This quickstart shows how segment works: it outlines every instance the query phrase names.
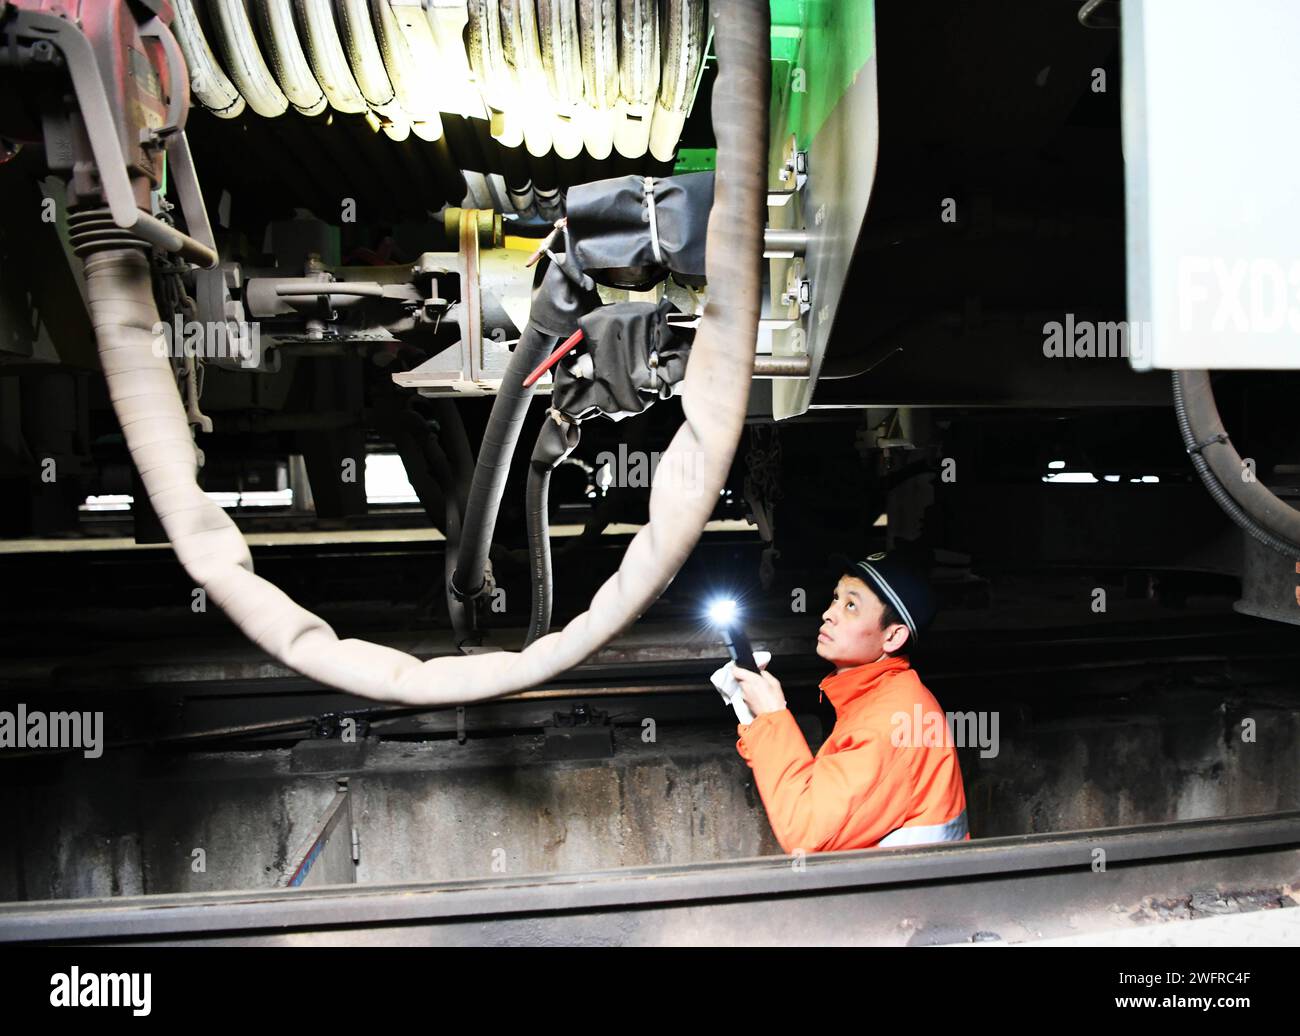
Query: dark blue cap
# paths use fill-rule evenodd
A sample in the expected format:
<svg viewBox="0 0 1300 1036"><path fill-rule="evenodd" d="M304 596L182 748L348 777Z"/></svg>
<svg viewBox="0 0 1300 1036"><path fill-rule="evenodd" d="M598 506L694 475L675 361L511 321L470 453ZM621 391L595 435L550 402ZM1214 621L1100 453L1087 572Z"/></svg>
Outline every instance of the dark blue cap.
<svg viewBox="0 0 1300 1036"><path fill-rule="evenodd" d="M892 606L909 630L913 643L919 642L920 633L931 623L937 610L935 598L926 574L923 570L894 553L880 552L856 561L840 553L833 557L841 574L853 575L865 582L882 601Z"/></svg>

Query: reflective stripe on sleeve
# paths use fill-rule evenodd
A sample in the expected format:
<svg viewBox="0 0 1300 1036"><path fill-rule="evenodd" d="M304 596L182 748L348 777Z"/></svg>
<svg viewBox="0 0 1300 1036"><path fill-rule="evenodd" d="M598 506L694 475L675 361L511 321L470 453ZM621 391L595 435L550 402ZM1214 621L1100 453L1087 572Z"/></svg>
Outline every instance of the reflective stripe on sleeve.
<svg viewBox="0 0 1300 1036"><path fill-rule="evenodd" d="M902 827L891 832L877 843L881 847L922 844L949 841L964 840L968 832L967 812L964 808L957 817L943 824Z"/></svg>

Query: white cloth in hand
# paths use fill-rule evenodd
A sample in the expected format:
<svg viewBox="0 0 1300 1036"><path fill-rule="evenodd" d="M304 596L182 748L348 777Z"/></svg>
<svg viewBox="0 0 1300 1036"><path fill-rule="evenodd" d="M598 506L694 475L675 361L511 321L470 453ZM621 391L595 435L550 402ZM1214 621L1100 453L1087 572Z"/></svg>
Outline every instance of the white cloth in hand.
<svg viewBox="0 0 1300 1036"><path fill-rule="evenodd" d="M726 703L732 706L740 723L745 724L751 723L755 718L745 700L741 686L733 673L735 662L729 661L711 675L711 681ZM761 671L770 661L772 653L765 651L754 651L754 660Z"/></svg>

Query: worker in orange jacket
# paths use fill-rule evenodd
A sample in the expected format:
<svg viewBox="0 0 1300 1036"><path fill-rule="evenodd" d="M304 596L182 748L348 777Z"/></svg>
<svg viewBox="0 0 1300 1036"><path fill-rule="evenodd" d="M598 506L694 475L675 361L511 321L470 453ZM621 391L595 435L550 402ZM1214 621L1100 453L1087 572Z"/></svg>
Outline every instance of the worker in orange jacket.
<svg viewBox="0 0 1300 1036"><path fill-rule="evenodd" d="M784 852L845 850L969 839L963 781L949 729L938 703L913 670L905 653L934 615L933 597L924 577L894 557L881 553L845 567L822 618L816 652L836 669L819 683L838 716L832 732L814 756L788 708L779 680L764 669L760 674L737 667L732 670L754 719L738 725L737 750L750 766L774 832Z"/></svg>

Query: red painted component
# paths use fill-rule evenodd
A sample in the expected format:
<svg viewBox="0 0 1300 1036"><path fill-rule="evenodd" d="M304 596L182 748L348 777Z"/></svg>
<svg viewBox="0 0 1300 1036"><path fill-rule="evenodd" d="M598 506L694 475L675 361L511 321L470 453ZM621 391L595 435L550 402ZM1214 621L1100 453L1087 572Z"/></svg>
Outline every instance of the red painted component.
<svg viewBox="0 0 1300 1036"><path fill-rule="evenodd" d="M584 337L583 332L580 328L563 343L545 360L534 369L523 382L523 387L529 388L562 357L574 348Z"/></svg>

